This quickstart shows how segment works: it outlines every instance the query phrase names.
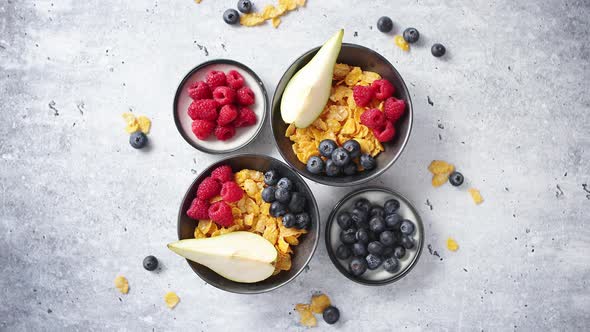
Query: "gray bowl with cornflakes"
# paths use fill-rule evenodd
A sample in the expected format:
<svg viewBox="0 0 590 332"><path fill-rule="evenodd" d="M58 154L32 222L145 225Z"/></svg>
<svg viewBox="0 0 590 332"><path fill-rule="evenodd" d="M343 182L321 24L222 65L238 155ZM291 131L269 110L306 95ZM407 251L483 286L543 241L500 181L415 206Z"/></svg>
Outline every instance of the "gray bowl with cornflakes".
<svg viewBox="0 0 590 332"><path fill-rule="evenodd" d="M289 124L285 123L281 116L280 105L283 93L288 83L295 73L308 63L318 51L319 46L305 53L292 63L281 78L276 88L273 98L270 116L274 140L280 153L285 161L299 173L312 181L326 185L335 186L350 186L362 184L379 176L395 163L408 143L413 123L413 110L410 95L402 77L392 64L384 57L371 49L355 44L343 43L337 62L360 67L364 71L376 72L383 78L389 80L395 88L394 97L404 100L407 105L405 115L395 124L396 136L392 141L383 144L385 149L376 157L377 167L370 171L363 171L351 176L328 177L324 174L314 174L308 171L305 164L299 160L292 147L293 143L285 134Z"/></svg>
<svg viewBox="0 0 590 332"><path fill-rule="evenodd" d="M189 218L186 213L196 195L199 184L216 168L222 165L230 165L234 173L244 169L256 170L263 173L270 169L276 169L282 177L287 177L292 181L296 191L303 193L307 198L306 212L311 216L311 225L308 229L308 233L300 236L298 245L290 247L294 251L291 255L291 268L287 271L283 271L263 281L255 283L239 283L224 278L205 266L188 260L187 261L192 270L203 280L214 287L230 292L244 294L254 294L272 291L288 283L297 277L304 269L310 261L315 251L319 241L320 225L320 216L318 207L312 191L300 175L283 162L269 156L250 154L239 154L224 158L206 167L196 178L189 187L182 200L178 215L177 230L179 240L195 238L194 233L199 221Z"/></svg>

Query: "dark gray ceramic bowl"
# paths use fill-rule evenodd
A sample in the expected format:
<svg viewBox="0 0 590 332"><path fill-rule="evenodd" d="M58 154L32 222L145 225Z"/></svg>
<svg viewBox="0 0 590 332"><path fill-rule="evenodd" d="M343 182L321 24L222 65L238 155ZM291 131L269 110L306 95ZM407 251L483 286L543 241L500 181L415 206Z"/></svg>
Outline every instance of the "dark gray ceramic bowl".
<svg viewBox="0 0 590 332"><path fill-rule="evenodd" d="M336 268L344 275L351 280L361 284L372 286L378 286L388 284L398 280L406 276L418 261L421 254L424 242L424 232L422 220L415 209L407 199L401 195L389 189L380 187L368 187L349 193L336 204L331 213L326 224L325 237L325 241L328 253ZM408 219L412 221L416 228L412 235L416 244L414 248L406 250L406 255L400 261L400 269L396 272L392 274L383 270L381 266L377 270L371 271L369 270L359 277L352 275L349 271L347 266L350 259L346 260L341 260L336 257L335 253L336 249L341 243L339 237L341 229L336 220L336 216L343 211L351 211L354 203L358 198L367 198L374 204L382 205L387 200L392 199L397 199L400 203L400 208L397 213L404 219Z"/></svg>
<svg viewBox="0 0 590 332"><path fill-rule="evenodd" d="M343 43L337 62L360 67L364 70L376 72L389 81L395 86L396 91L394 97L405 100L407 106L405 116L396 123L396 137L393 141L384 144L385 150L377 158L377 166L374 170L362 172L352 176L330 177L323 175L316 175L306 171L306 165L299 161L292 149L292 142L284 135L288 125L283 122L280 112L280 103L285 87L294 74L312 59L319 49L319 47L313 49L300 56L286 71L277 85L273 98L270 116L272 129L275 142L280 153L287 163L308 179L325 185L340 186L349 186L361 184L375 178L384 172L399 158L409 139L413 120L413 110L409 92L401 76L388 60L373 50L359 45Z"/></svg>
<svg viewBox="0 0 590 332"><path fill-rule="evenodd" d="M290 271L284 271L263 281L251 284L234 282L224 278L203 265L187 260L188 264L198 276L212 286L229 292L245 294L253 294L271 291L285 285L301 273L313 256L319 240L319 226L320 218L318 206L311 190L300 176L283 162L268 156L249 154L239 154L222 159L211 165L201 172L189 187L182 201L178 215L177 231L180 240L194 238L194 230L198 222L188 217L186 213L197 191L198 186L205 177L209 176L212 170L221 165L230 165L235 172L244 169L258 170L263 172L269 169L277 169L282 176L290 178L297 191L304 193L308 199L306 208L311 217L312 222L308 233L300 237L300 244L293 248L292 265Z"/></svg>

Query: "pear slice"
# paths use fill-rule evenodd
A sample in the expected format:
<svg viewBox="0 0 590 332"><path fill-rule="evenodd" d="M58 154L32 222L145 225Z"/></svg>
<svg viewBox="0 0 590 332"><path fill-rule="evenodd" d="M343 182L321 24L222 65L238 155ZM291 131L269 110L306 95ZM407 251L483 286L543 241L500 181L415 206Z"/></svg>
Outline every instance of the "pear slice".
<svg viewBox="0 0 590 332"><path fill-rule="evenodd" d="M329 98L332 84L333 71L336 61L341 49L344 30L342 29L337 32L323 45L312 59L291 78L286 87L283 93L281 103L281 114L282 118L285 123L294 123L297 128L305 128L312 124L322 112Z"/></svg>
<svg viewBox="0 0 590 332"><path fill-rule="evenodd" d="M246 283L255 283L266 279L271 276L275 269L273 264L277 257L277 252L273 245L261 236L250 232L238 231L210 238L190 239L182 240L168 244L168 248L181 256L205 266L227 279L237 282Z"/></svg>

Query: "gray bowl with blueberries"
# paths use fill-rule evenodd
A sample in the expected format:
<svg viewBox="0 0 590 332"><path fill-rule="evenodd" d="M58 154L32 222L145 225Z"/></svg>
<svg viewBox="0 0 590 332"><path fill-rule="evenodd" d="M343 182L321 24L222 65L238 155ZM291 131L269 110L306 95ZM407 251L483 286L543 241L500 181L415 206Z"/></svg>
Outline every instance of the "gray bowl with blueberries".
<svg viewBox="0 0 590 332"><path fill-rule="evenodd" d="M337 203L331 213L326 224L325 239L328 253L332 261L338 270L349 279L361 284L375 286L391 283L404 277L416 264L421 254L424 240L424 231L421 219L414 207L401 195L389 189L378 187L368 187L348 194Z"/></svg>

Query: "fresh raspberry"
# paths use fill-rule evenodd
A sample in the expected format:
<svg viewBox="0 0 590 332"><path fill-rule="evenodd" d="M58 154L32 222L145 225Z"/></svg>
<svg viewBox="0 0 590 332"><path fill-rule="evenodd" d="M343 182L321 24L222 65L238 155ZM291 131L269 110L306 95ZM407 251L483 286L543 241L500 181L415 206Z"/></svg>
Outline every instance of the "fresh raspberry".
<svg viewBox="0 0 590 332"><path fill-rule="evenodd" d="M200 220L209 219L208 208L209 210L210 205L208 201L197 198L194 198L189 209L187 210L186 214L191 218L196 220Z"/></svg>
<svg viewBox="0 0 590 332"><path fill-rule="evenodd" d="M195 135L198 139L203 140L207 139L213 132L215 128L216 124L213 121L203 120L198 119L192 122L192 130Z"/></svg>
<svg viewBox="0 0 590 332"><path fill-rule="evenodd" d="M220 105L225 105L233 103L234 100L236 95L236 92L232 89L228 87L224 86L220 86L216 88L215 88L213 92L213 97L216 102Z"/></svg>
<svg viewBox="0 0 590 332"><path fill-rule="evenodd" d="M244 84L244 79L240 73L239 73L235 70L231 70L227 73L226 78L228 86L235 90L237 90L241 88Z"/></svg>
<svg viewBox="0 0 590 332"><path fill-rule="evenodd" d="M225 86L226 84L226 77L224 73L220 71L212 71L207 74L206 78L206 82L209 86L211 90L212 90L219 86Z"/></svg>
<svg viewBox="0 0 590 332"><path fill-rule="evenodd" d="M190 117L194 120L199 119L211 121L215 121L217 118L217 109L216 111L218 105L216 101L212 99L204 99L198 100L193 101L189 107L187 112Z"/></svg>
<svg viewBox="0 0 590 332"><path fill-rule="evenodd" d="M234 124L236 128L245 127L250 126L256 124L257 120L257 116L256 115L251 109L246 107L245 107L240 108L240 109L238 117L234 120Z"/></svg>
<svg viewBox="0 0 590 332"><path fill-rule="evenodd" d="M234 177L234 175L232 169L229 165L223 165L216 168L216 169L212 171L211 176L213 179L217 180L222 183L228 182L229 181L233 181Z"/></svg>
<svg viewBox="0 0 590 332"><path fill-rule="evenodd" d="M221 109L218 116L217 123L221 126L225 126L229 124L233 121L238 117L238 111L236 106L231 104L229 105L224 105Z"/></svg>
<svg viewBox="0 0 590 332"><path fill-rule="evenodd" d="M373 132L376 138L381 142L387 142L391 140L392 140L395 135L395 129L393 123L390 121L386 121L386 126L382 129L373 129Z"/></svg>
<svg viewBox="0 0 590 332"><path fill-rule="evenodd" d="M215 129L214 133L218 140L223 141L227 140L231 138L235 135L236 132L234 127L232 126L217 126Z"/></svg>
<svg viewBox="0 0 590 332"><path fill-rule="evenodd" d="M221 189L221 184L217 181L210 177L206 177L201 183L198 187L197 192L197 197L203 200L207 200L219 194Z"/></svg>
<svg viewBox="0 0 590 332"><path fill-rule="evenodd" d="M237 91L237 100L238 104L245 106L248 106L254 104L255 100L255 96L253 91L248 87L244 86Z"/></svg>
<svg viewBox="0 0 590 332"><path fill-rule="evenodd" d="M384 79L380 79L374 81L371 86L375 91L375 97L380 100L384 100L392 96L395 91L394 87L388 80Z"/></svg>
<svg viewBox="0 0 590 332"><path fill-rule="evenodd" d="M232 209L228 204L223 201L218 201L211 205L208 211L210 219L222 227L229 227L234 223L233 218Z"/></svg>
<svg viewBox="0 0 590 332"><path fill-rule="evenodd" d="M242 197L243 196L243 192L242 188L234 182L230 181L223 183L221 191L221 196L225 202L235 202L239 201Z"/></svg>
<svg viewBox="0 0 590 332"><path fill-rule="evenodd" d="M189 95L193 100L209 99L213 98L212 97L211 91L209 87L205 82L200 81L194 83L189 87L188 91Z"/></svg>
<svg viewBox="0 0 590 332"><path fill-rule="evenodd" d="M358 85L360 86L355 86L353 89L353 97L355 102L357 106L364 107L368 105L372 100L374 96L374 89L370 86L362 86Z"/></svg>
<svg viewBox="0 0 590 332"><path fill-rule="evenodd" d="M390 121L395 122L403 116L405 112L406 105L404 100L393 98L395 97L389 97L384 103L383 107L386 118Z"/></svg>
<svg viewBox="0 0 590 332"><path fill-rule="evenodd" d="M363 112L360 117L360 122L364 125L372 129L380 129L384 127L386 119L384 113L378 109L371 109Z"/></svg>

